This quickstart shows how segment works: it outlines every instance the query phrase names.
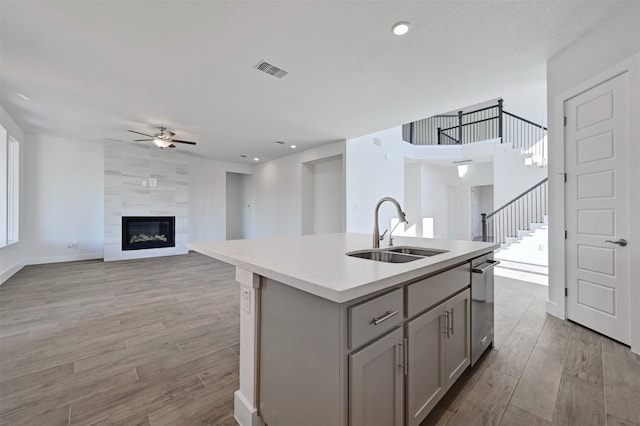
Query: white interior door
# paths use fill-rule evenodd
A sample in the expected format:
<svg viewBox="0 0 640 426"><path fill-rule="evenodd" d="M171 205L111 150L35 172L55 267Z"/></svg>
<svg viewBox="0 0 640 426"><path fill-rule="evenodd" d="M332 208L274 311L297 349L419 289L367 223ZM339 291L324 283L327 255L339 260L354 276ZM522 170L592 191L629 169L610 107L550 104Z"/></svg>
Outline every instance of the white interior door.
<svg viewBox="0 0 640 426"><path fill-rule="evenodd" d="M630 194L628 121L629 117L628 94L628 74L624 73L566 101L564 107L566 119L565 134L565 170L567 174L565 193L565 221L567 229L566 252L567 298L566 302L567 318L628 345L630 339L629 312L630 288L630 264L629 251L621 240L628 239L630 230L629 201Z"/></svg>

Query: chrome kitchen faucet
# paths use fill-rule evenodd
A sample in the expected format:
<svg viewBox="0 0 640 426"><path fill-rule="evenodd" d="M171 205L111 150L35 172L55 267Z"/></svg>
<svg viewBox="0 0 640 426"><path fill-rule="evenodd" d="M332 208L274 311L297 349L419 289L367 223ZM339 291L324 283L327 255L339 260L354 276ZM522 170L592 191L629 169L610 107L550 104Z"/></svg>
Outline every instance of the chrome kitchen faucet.
<svg viewBox="0 0 640 426"><path fill-rule="evenodd" d="M379 208L383 202L388 201L395 205L398 214L399 220L398 224L401 223L408 223L406 216L397 200L391 197L382 197L377 203L375 207L374 214L373 246L373 248L379 248L380 239L379 226ZM395 226L389 234L390 247L392 244L392 233L395 228Z"/></svg>

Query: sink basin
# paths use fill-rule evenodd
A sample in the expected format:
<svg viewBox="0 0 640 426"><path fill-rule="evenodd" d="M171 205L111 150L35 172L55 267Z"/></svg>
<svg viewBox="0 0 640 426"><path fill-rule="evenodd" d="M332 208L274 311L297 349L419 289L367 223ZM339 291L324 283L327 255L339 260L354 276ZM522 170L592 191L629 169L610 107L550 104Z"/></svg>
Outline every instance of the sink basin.
<svg viewBox="0 0 640 426"><path fill-rule="evenodd" d="M346 253L348 256L372 260L389 263L404 263L416 260L423 258L418 256L404 254L400 253L396 253L387 251L382 251L373 249L371 250L365 250L354 252Z"/></svg>
<svg viewBox="0 0 640 426"><path fill-rule="evenodd" d="M346 253L349 256L389 263L405 263L448 252L449 251L443 250L401 246L382 249L376 249L362 250Z"/></svg>
<svg viewBox="0 0 640 426"><path fill-rule="evenodd" d="M442 250L422 248L413 247L399 246L399 247L384 249L387 252L406 254L419 256L426 257L434 256L440 254L449 252L446 250Z"/></svg>

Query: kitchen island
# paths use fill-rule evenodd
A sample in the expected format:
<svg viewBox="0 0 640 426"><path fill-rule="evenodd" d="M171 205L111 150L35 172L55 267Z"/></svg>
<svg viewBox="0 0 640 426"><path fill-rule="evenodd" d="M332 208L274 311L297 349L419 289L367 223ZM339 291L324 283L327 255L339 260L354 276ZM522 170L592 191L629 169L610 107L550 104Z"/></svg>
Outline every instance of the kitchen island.
<svg viewBox="0 0 640 426"><path fill-rule="evenodd" d="M240 284L241 339L240 356L240 389L235 393L234 414L240 425L297 425L418 424L469 364L470 260L493 251L499 245L491 243L400 237L394 238L395 245L436 250L442 253L402 263L388 263L345 255L371 247L371 234L327 234L289 238L192 243L190 249L236 266L236 279Z"/></svg>

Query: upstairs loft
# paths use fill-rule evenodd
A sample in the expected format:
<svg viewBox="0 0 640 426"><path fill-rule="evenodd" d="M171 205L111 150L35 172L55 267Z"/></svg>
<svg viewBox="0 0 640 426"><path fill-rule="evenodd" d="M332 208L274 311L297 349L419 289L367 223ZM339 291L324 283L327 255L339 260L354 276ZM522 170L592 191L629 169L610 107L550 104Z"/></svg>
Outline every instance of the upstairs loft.
<svg viewBox="0 0 640 426"><path fill-rule="evenodd" d="M461 110L456 114L442 114L402 125L402 134L403 140L417 146L460 146L490 140L497 140L502 144L508 144L513 149L519 150L522 155L528 158L528 165L546 166L548 157L547 140L547 127L511 113L504 109L504 103L502 99L498 99L495 105L475 109L465 112Z"/></svg>

